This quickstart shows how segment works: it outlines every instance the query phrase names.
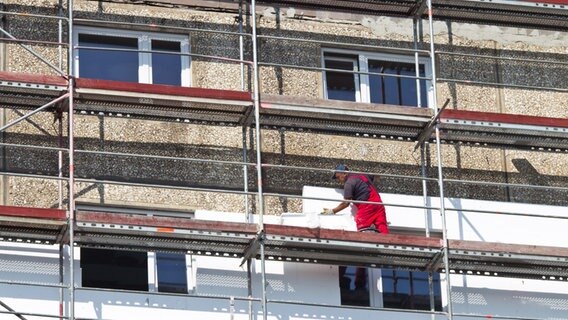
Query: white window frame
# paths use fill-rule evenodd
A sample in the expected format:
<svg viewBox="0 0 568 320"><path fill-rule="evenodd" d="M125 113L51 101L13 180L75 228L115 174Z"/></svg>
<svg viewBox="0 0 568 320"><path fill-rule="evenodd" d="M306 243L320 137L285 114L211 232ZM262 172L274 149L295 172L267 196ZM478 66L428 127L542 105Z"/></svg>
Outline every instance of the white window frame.
<svg viewBox="0 0 568 320"><path fill-rule="evenodd" d="M191 86L191 59L189 55L190 51L189 36L185 35L150 32L111 29L81 26L76 26L73 31L73 47L76 48L78 46L79 34L88 34L102 36L108 36L130 38L134 38L138 40L138 50L145 51L151 51L151 40L156 40L180 42L181 64L181 85L185 87ZM139 52L139 62L138 75L139 83L152 83L152 75L151 52ZM73 54L74 65L73 72L74 76L80 76L79 71L79 49L74 49Z"/></svg>
<svg viewBox="0 0 568 320"><path fill-rule="evenodd" d="M362 102L362 99L360 85L361 81L360 80L360 73L354 73L355 88L356 92L355 96L356 98L356 102ZM330 60L345 62L351 62L353 67L351 71L358 72L358 63L357 59L353 59L337 57L329 58L327 59ZM334 72L332 71L323 72L324 93L324 97L328 100L327 79L327 72ZM322 65L325 66L325 61L326 59L324 54L322 54Z"/></svg>
<svg viewBox="0 0 568 320"><path fill-rule="evenodd" d="M156 252L148 252L148 276L149 292L159 292L157 257ZM187 285L186 290L189 294L193 294L195 290L196 272L196 268L193 268L196 262L193 255L185 254L186 278Z"/></svg>
<svg viewBox="0 0 568 320"><path fill-rule="evenodd" d="M369 75L364 73L369 73L368 62L370 60L380 60L416 64L416 57L413 55L406 55L387 53L374 53L343 49L338 49L324 48L322 51L322 66L325 66L325 53L336 53L357 56L353 59L343 58L331 58L340 61L358 61L360 71L363 74L355 74L357 94L356 92L357 102L370 103ZM427 99L426 100L428 105L423 107L433 108L434 104L433 88L431 79L432 75L432 71L431 60L426 57L418 57L418 65L424 65L425 77L430 79L426 80ZM323 71L324 96L327 100L328 97L327 90L327 81L326 77L327 71ZM357 65L354 66L354 71L356 71Z"/></svg>

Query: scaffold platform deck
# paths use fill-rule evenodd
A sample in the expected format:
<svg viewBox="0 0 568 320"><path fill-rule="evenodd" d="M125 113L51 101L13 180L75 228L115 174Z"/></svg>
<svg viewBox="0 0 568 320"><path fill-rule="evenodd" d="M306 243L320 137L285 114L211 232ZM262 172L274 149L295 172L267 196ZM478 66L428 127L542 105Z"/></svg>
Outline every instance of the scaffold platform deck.
<svg viewBox="0 0 568 320"><path fill-rule="evenodd" d="M260 257L260 247L264 246L266 260L277 261L361 266L375 268L395 268L424 271L441 272L445 269L442 257L445 249L440 238L390 234L363 233L350 231L267 224L260 230L257 224L200 220L186 218L85 211L77 211L74 232L74 243L81 247L168 252L184 252L190 254L249 259ZM461 274L523 278L564 281L568 280L568 248L557 247L456 240L448 240L449 268L452 273ZM63 237L66 225L65 210L2 206L0 210L0 240L44 244L67 243L69 237Z"/></svg>

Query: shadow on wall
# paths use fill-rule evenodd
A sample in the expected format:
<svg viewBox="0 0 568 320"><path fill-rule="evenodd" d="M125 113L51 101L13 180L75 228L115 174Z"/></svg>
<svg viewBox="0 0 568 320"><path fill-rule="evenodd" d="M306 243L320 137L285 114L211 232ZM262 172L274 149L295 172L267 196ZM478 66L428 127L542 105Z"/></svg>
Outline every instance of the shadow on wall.
<svg viewBox="0 0 568 320"><path fill-rule="evenodd" d="M501 316L518 317L525 318L556 319L561 320L568 319L568 296L565 294L554 294L526 291L516 291L500 290L481 288L454 288L452 290L452 300L455 313L489 314ZM515 281L521 281L516 278ZM540 287L546 287L541 284Z"/></svg>
<svg viewBox="0 0 568 320"><path fill-rule="evenodd" d="M77 316L98 319L120 318L153 319L165 318L180 319L195 316L200 319L226 319L231 313L239 317L247 315L249 303L237 298L232 307L229 294L224 299L203 297L196 298L183 295L175 296L159 296L143 293L82 291L76 290ZM565 294L552 294L528 291L495 290L482 288L454 288L452 293L454 312L527 318L540 318L568 320L568 299ZM393 312L369 309L343 309L332 307L303 306L272 302L267 305L269 314L280 319L338 319L365 320L382 315L408 320L431 319L430 315L413 313ZM49 289L53 293L47 294L46 289L14 287L10 290L11 305L16 311L37 312L47 312L56 315L58 310L58 289ZM253 302L253 312L260 313L260 302ZM42 304L35 303L42 300Z"/></svg>
<svg viewBox="0 0 568 320"><path fill-rule="evenodd" d="M509 183L526 184L535 186L554 187L568 187L568 177L544 175L538 172L532 163L526 159L519 158L511 160L518 172L518 174L509 175ZM538 194L540 203L545 204L553 204L566 205L565 199L568 199L568 190L540 189L536 189L528 187L508 187L511 202L531 202L534 194ZM555 166L564 167L563 163L549 163L545 166Z"/></svg>
<svg viewBox="0 0 568 320"><path fill-rule="evenodd" d="M555 87L562 88L566 82L567 66L555 64L546 65L538 61L515 61L501 60L498 67L504 77L513 77L502 82L519 85L541 87ZM319 67L321 63L321 45L314 45L296 41L286 41L278 39L262 39L261 44L261 62L291 64L299 66ZM343 36L324 32L324 28L313 28L314 32L291 30L282 30L279 9L275 8L274 28L260 27L258 33L264 35L338 42L351 44L350 49L356 48L357 44L413 49L414 45L413 41L401 41L378 38ZM500 82L501 75L495 74L496 68L495 59L480 58L439 54L439 74L439 78L456 78L460 80L470 80L493 82ZM97 11L87 11L75 10L76 18L109 20L110 21L153 24L163 26L187 27L238 32L238 23L216 23L200 21L196 19L185 19L165 18L130 14L126 15L107 13L101 9ZM454 45L452 25L448 23L449 45L437 44L438 51L442 51L490 56L515 57L538 60L565 61L565 54L520 50L512 50L459 46ZM221 55L228 58L239 59L238 37L196 32L189 35L203 44L199 46L192 46L193 52L205 55ZM22 39L37 40L46 40L45 31L54 30L51 34L52 42L57 40L57 21L27 17L9 17L13 26L20 23L33 24L37 29L21 28L12 28L15 36ZM53 8L36 6L8 4L5 10L17 12L29 12L54 15ZM284 94L286 79L282 68L278 67L274 71L277 83L276 88L266 87ZM245 59L250 59L250 42L247 38L245 49ZM429 44L421 42L418 49L429 50ZM100 7L118 5L98 3ZM198 61L203 59L195 56L192 61ZM287 20L300 23L305 21ZM183 10L174 8L172 12ZM237 14L236 10L227 14ZM343 48L346 46L336 45L335 47ZM537 77L533 74L542 75Z"/></svg>
<svg viewBox="0 0 568 320"><path fill-rule="evenodd" d="M243 165L204 163L167 159L148 159L124 156L111 156L75 153L76 177L124 182L148 183L165 186L187 186L205 188L217 188L225 190L243 190ZM157 154L165 156L242 162L242 148L222 147L211 145L109 141L101 143L100 139L78 138L76 144L78 149L87 150L100 150L102 144L105 151L139 154ZM524 187L511 187L463 184L456 182L446 182L445 197L478 199L500 201L508 201L508 197L517 202L558 205L568 205L568 191L564 190L531 189ZM564 187L568 185L566 177L539 174L533 164L524 159L514 159L514 163L519 172L505 175L505 172L473 169L444 168L444 177L476 181L521 183ZM267 167L263 169L264 191L269 192L301 195L303 186L308 185L336 188L340 187L335 180L330 179L330 172L298 169ZM5 158L3 171L14 173L30 173L52 176L58 175L56 152L51 151L4 147ZM345 162L345 159L322 158L318 156L293 155L267 152L263 155L263 163L272 164L279 164L283 162L287 165L310 168L332 169L337 163ZM420 177L421 167L417 165L358 160L348 162L353 170ZM420 180L403 178L378 176L375 182L380 192L417 195L422 195L422 185ZM50 145L53 137L8 133L5 142L39 145ZM249 166L248 177L248 189L255 192L256 170ZM438 192L437 184L433 182L428 184L429 195L436 196ZM254 152L250 151L249 162L254 162ZM429 166L428 172L436 172L435 167ZM105 192L98 187L100 192Z"/></svg>

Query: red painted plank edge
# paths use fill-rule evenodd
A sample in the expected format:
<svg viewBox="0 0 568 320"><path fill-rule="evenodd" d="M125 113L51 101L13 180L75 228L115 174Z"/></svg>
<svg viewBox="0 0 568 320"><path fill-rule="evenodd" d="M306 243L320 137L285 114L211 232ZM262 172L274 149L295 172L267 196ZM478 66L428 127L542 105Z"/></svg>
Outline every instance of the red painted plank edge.
<svg viewBox="0 0 568 320"><path fill-rule="evenodd" d="M532 255L563 257L568 257L568 248L562 247L543 246L537 245L530 245L514 244L500 243L476 241L456 240L449 240L449 248L454 249L468 251L479 251L497 253L506 253Z"/></svg>
<svg viewBox="0 0 568 320"><path fill-rule="evenodd" d="M310 228L291 226L264 224L266 235L298 237L330 240L349 241L372 243L407 246L426 247L428 248L441 249L442 246L441 239L414 236L390 234L364 233L353 231L337 230L317 228Z"/></svg>
<svg viewBox="0 0 568 320"><path fill-rule="evenodd" d="M18 73L2 71L0 74L0 81L6 81L27 83L40 84L56 86L67 86L67 80L61 76L55 76L34 74Z"/></svg>
<svg viewBox="0 0 568 320"><path fill-rule="evenodd" d="M78 211L75 218L78 222L133 225L140 226L162 228L184 229L210 231L230 232L241 233L248 233L252 236L256 235L256 225L243 223L202 220L191 219L171 217L135 215L131 215L101 212Z"/></svg>
<svg viewBox="0 0 568 320"><path fill-rule="evenodd" d="M206 98L243 101L252 101L251 93L242 91L226 90L190 87L183 87L166 85L152 84L148 84L129 82L94 79L80 78L76 78L76 88L94 89L143 93L183 96L202 98Z"/></svg>
<svg viewBox="0 0 568 320"><path fill-rule="evenodd" d="M0 206L0 216L12 216L26 218L53 219L51 220L66 220L66 211L60 209L38 208L27 207L7 206Z"/></svg>
<svg viewBox="0 0 568 320"><path fill-rule="evenodd" d="M441 118L451 120L451 119L462 120L479 121L490 122L505 123L525 125L544 126L568 128L568 118L556 118L532 116L526 115L508 114L500 113L484 112L461 110L444 110L441 115Z"/></svg>

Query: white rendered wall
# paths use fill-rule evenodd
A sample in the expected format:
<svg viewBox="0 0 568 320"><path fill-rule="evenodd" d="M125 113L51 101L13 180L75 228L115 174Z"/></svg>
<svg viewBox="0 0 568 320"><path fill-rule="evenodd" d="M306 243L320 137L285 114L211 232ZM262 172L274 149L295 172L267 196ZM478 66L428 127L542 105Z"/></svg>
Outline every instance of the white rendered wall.
<svg viewBox="0 0 568 320"><path fill-rule="evenodd" d="M517 203L473 200L469 199L450 199L445 200L447 230L449 239L453 239L565 247L568 242L568 208L562 207ZM450 279L452 287L452 300L455 313L467 313L549 319L568 319L568 281L545 281L481 276L452 275ZM419 229L423 230L427 227L435 231L442 231L440 210L425 210L421 208L409 208L409 206L424 207L424 197L390 194L380 194L383 201L387 206L387 216L391 229L404 228ZM342 190L306 186L302 195L314 198L341 199ZM323 207L336 207L337 201L306 200L304 204L305 220L312 223L311 212L320 212ZM440 199L428 197L427 206L439 209ZM320 216L320 224L327 227L330 223L330 219L337 219L337 217ZM348 219L353 214L348 208L341 213L342 219ZM529 214L534 216L514 216L505 213ZM443 305L447 300L446 291L442 289ZM348 223L345 229L354 230L354 223ZM300 225L301 217L297 217L293 223ZM493 211L490 213L472 212L467 210L482 211ZM445 286L445 276L441 275L442 282ZM556 216L565 218L549 218L545 216Z"/></svg>
<svg viewBox="0 0 568 320"><path fill-rule="evenodd" d="M84 290L76 289L76 317L103 319L248 319L249 302L241 299L248 297L246 266L240 267L240 259L192 256L193 277L190 281L194 294L198 296ZM363 320L372 319L432 319L429 314L339 307L338 271L336 266L266 261L266 273L269 319L280 320L305 319ZM456 239L556 246L565 246L568 240L564 230L568 230L568 219L547 219L544 215L568 216L568 208L559 207L459 199L446 199L446 208L460 211L446 210L448 234L451 239ZM459 314L477 314L526 318L568 320L568 282L528 280L479 276L451 275L453 310ZM59 273L58 246L50 246L0 243L0 280L27 282L58 283ZM267 223L355 230L350 209L335 216L322 216L318 214L323 207L334 207L341 199L341 190L312 187L305 187L303 195L314 198L336 199L332 201L305 200L302 213L285 213L280 216L266 216L263 220ZM423 206L423 197L391 194L380 194L387 207L387 216L393 231L401 228L424 229L427 221L430 229L438 232L441 228L441 217L438 210L429 210L425 217L425 209L395 206L400 203L406 206ZM2 283L0 287L0 300L17 311L59 315L59 289ZM239 213L196 211L196 219L245 222L245 214ZM252 267L252 296L258 298L261 293L260 263L256 260ZM523 217L500 214L466 212L472 208L479 210L494 210L533 214L542 217ZM262 319L260 303L256 301L250 304L256 319ZM427 199L430 207L439 207L439 198ZM78 259L75 263L76 281L81 285ZM0 314L0 319L14 319L14 315ZM301 306L299 302L331 306ZM443 305L447 302L446 291L442 287ZM479 319L474 317L456 316L457 319ZM64 266L66 275L69 268L67 259ZM69 296L66 290L64 296L67 302ZM41 319L27 315L26 319ZM442 286L446 279L442 274ZM80 258L76 249L76 259ZM445 318L437 315L435 319Z"/></svg>

